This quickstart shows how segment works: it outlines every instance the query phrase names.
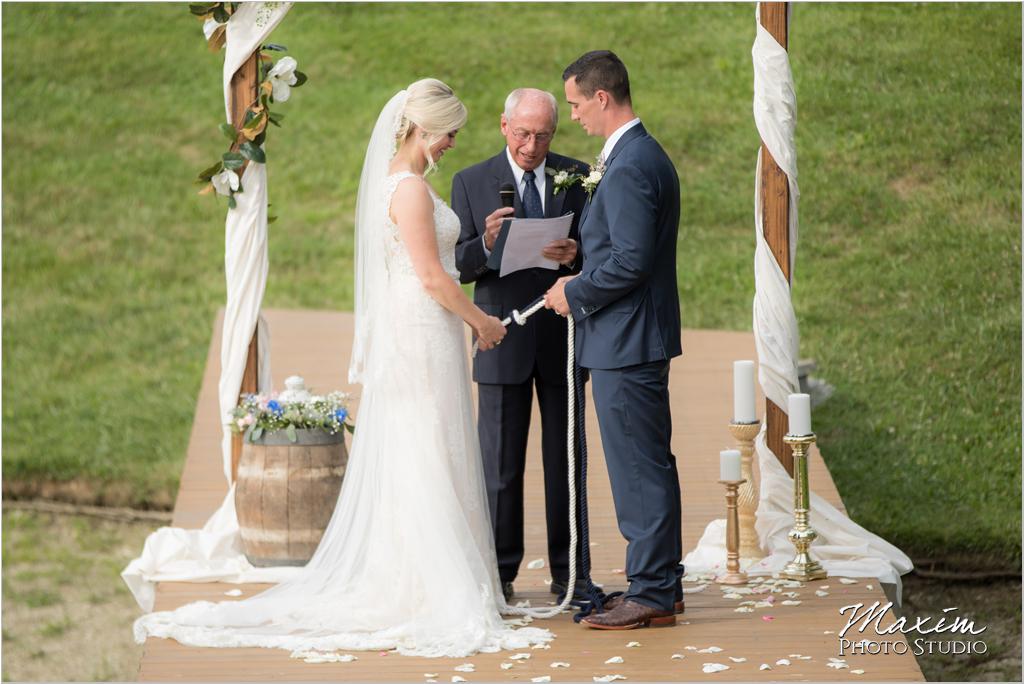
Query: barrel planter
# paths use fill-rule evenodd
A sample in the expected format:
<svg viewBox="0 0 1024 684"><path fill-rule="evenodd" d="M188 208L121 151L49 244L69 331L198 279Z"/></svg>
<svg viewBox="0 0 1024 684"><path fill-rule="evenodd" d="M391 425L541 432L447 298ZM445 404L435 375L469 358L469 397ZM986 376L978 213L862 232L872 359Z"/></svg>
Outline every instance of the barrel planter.
<svg viewBox="0 0 1024 684"><path fill-rule="evenodd" d="M314 553L333 513L340 490L348 459L343 431L333 435L318 429L297 429L297 442L292 442L285 431L270 432L251 442L247 434L243 443L236 482L235 502L243 550L250 563L257 567L305 565Z"/></svg>

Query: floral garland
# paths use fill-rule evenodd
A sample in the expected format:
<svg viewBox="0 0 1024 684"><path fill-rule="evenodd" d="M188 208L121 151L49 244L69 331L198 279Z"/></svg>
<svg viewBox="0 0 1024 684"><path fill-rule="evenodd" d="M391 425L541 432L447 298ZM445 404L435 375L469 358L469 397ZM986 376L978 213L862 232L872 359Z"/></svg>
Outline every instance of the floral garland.
<svg viewBox="0 0 1024 684"><path fill-rule="evenodd" d="M265 153L262 147L266 139L267 125L281 126L284 115L270 110L270 105L289 100L292 88L303 86L308 80L306 74L298 70L296 60L288 55L276 61L262 51L286 52L287 47L270 43L259 48L259 82L257 99L247 108L240 130L228 122L220 123L219 131L231 141L231 148L214 164L200 172L196 183L202 186L199 195L214 193L228 197L228 206L233 210L237 205L234 195L244 191L238 172L247 162L266 163ZM204 31L211 51L218 51L224 47L226 39L226 26L240 3L221 3L190 4L190 12L204 22ZM268 223L272 223L277 217L268 217Z"/></svg>
<svg viewBox="0 0 1024 684"><path fill-rule="evenodd" d="M348 408L351 397L347 393L336 391L324 396L314 395L305 400L293 401L279 400L276 395L243 394L239 404L233 411L229 426L234 433L247 433L249 441L255 441L267 432L285 431L291 442L297 442L297 429L319 429L334 435L344 429L354 434L355 428Z"/></svg>

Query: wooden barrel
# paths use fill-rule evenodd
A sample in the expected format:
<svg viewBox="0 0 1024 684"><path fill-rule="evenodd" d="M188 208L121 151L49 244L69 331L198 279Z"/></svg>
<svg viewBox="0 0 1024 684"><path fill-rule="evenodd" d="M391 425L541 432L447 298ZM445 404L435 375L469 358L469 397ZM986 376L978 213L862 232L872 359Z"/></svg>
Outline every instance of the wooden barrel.
<svg viewBox="0 0 1024 684"><path fill-rule="evenodd" d="M236 479L235 502L243 548L249 562L260 567L288 565L295 566L305 565L313 554L332 515L340 490L348 459L343 432L332 435L321 430L301 430L296 430L298 442L292 443L284 431L268 432L252 443L247 436L244 441Z"/></svg>

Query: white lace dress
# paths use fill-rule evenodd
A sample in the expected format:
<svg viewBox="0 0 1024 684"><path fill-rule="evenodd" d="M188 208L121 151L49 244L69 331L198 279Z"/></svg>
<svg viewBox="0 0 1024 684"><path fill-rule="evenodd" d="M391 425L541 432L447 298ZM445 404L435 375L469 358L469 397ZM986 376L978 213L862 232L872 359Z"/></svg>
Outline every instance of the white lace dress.
<svg viewBox="0 0 1024 684"><path fill-rule="evenodd" d="M386 353L375 357L388 359L379 380L364 389L348 469L334 514L314 557L296 577L244 601L195 602L172 611L151 613L136 620L134 629L137 642L149 637L168 637L190 646L283 648L294 652L396 649L405 655L462 657L473 653L525 648L554 638L547 629L510 627L498 612L503 608L472 405L463 324L459 318L436 303L422 287L395 225L388 219L388 326ZM459 232L459 218L436 195L434 217L439 252L444 268L455 278L454 248ZM412 174L404 173L388 177L386 205L398 184Z"/></svg>

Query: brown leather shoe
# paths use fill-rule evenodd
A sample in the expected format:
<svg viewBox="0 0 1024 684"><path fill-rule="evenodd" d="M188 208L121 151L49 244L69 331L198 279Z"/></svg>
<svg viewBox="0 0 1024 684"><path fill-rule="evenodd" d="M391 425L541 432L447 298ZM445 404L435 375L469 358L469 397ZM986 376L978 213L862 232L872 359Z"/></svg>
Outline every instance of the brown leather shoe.
<svg viewBox="0 0 1024 684"><path fill-rule="evenodd" d="M609 611L612 610L622 603L624 599L624 595L620 595L613 598L606 603L604 607L605 611ZM685 607L684 600L679 600L674 603L674 612L677 616L685 613Z"/></svg>
<svg viewBox="0 0 1024 684"><path fill-rule="evenodd" d="M664 611L650 607L632 600L625 600L617 605L613 610L591 615L581 620L585 626L596 629L611 630L626 630L644 627L658 627L671 626L676 623L675 614L671 611Z"/></svg>

